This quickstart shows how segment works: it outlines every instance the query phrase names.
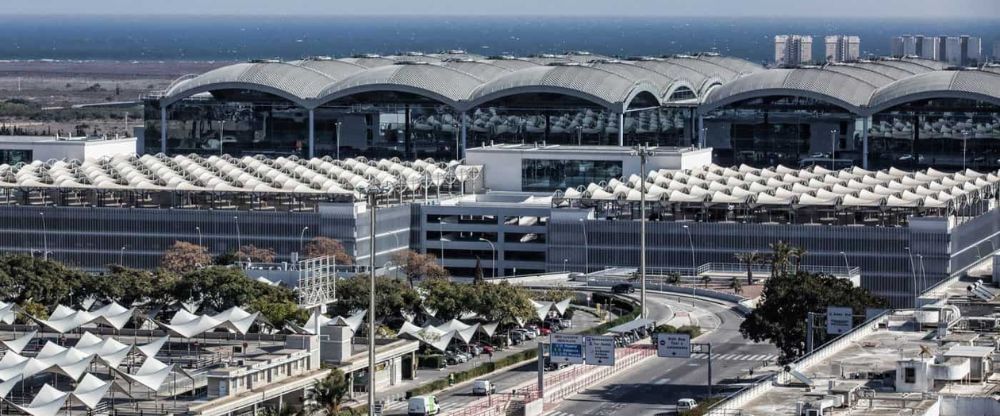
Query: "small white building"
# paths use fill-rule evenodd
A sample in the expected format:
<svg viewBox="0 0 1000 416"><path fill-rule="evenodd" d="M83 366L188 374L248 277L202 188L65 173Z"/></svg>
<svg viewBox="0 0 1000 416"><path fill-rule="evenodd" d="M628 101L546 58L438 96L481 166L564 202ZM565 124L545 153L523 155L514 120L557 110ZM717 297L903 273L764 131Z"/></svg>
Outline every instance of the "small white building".
<svg viewBox="0 0 1000 416"><path fill-rule="evenodd" d="M634 174L645 176L649 171L664 169L671 170L690 169L710 164L712 160L712 148L674 147L650 147L652 155L647 158L646 172L640 172L640 161L631 147L610 146L519 144L501 144L470 148L466 152L466 164L483 166L483 185L487 190L496 191L531 192L550 192L618 177L627 177Z"/></svg>
<svg viewBox="0 0 1000 416"><path fill-rule="evenodd" d="M21 162L30 163L35 160L77 160L94 159L117 154L135 154L137 150L137 139L133 137L63 137L41 136L0 136L0 164L14 165Z"/></svg>

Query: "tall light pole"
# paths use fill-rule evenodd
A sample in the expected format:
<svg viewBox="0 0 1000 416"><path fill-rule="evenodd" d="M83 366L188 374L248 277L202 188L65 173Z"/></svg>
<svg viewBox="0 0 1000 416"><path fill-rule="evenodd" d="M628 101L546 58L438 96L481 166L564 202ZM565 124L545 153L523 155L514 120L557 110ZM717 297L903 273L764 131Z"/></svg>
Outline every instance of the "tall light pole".
<svg viewBox="0 0 1000 416"><path fill-rule="evenodd" d="M119 266L125 267L124 266L124 253L126 249L126 246L123 245L120 250L120 257Z"/></svg>
<svg viewBox="0 0 1000 416"><path fill-rule="evenodd" d="M585 250L585 267L584 274L589 273L589 247L587 234L586 229L586 221L584 218L580 218L579 221L583 229L583 239Z"/></svg>
<svg viewBox="0 0 1000 416"><path fill-rule="evenodd" d="M831 134L831 170L836 170L835 163L835 151L836 153L838 130L833 128L830 132Z"/></svg>
<svg viewBox="0 0 1000 416"><path fill-rule="evenodd" d="M911 249L907 246L905 249L908 255L909 260L911 268L913 286L914 306L915 310L917 306L918 292L915 266Z"/></svg>
<svg viewBox="0 0 1000 416"><path fill-rule="evenodd" d="M493 242L487 239L483 238L479 238L479 242L480 241L488 243L491 247L493 257L492 258L492 275L491 277L495 279L497 274L496 254L497 256L496 248Z"/></svg>
<svg viewBox="0 0 1000 416"><path fill-rule="evenodd" d="M850 266L847 255L846 254L844 251L841 251L840 253L843 257L845 264L846 269L847 267L848 275L850 272Z"/></svg>
<svg viewBox="0 0 1000 416"><path fill-rule="evenodd" d="M376 269L375 265L376 249L377 200L380 195L387 192L386 188L371 184L362 191L367 197L370 218L369 227L369 268L370 276L368 318L369 327L368 336L368 410L369 416L375 416L375 343L376 327L375 295Z"/></svg>
<svg viewBox="0 0 1000 416"><path fill-rule="evenodd" d="M336 146L335 154L337 160L340 160L340 149L341 127L341 123L342 122L339 121L335 122Z"/></svg>
<svg viewBox="0 0 1000 416"><path fill-rule="evenodd" d="M444 247L443 221L443 216L440 216L438 220L439 228L439 240L440 252L441 266L444 267L445 256Z"/></svg>
<svg viewBox="0 0 1000 416"><path fill-rule="evenodd" d="M203 246L203 242L202 233L199 226L196 226L195 229L197 231L198 237L198 244L199 246Z"/></svg>
<svg viewBox="0 0 1000 416"><path fill-rule="evenodd" d="M921 283L922 287L927 287L926 274L926 270L924 266L923 258L922 254L917 254L921 268Z"/></svg>
<svg viewBox="0 0 1000 416"><path fill-rule="evenodd" d="M686 232L689 238L689 242L691 255L692 279L697 275L697 269L695 257L695 252L693 242L693 238L692 234L688 225L683 225L682 227Z"/></svg>
<svg viewBox="0 0 1000 416"><path fill-rule="evenodd" d="M299 243L299 252L301 253L303 250L303 244L304 234L309 228L310 227L306 226L301 230L300 234Z"/></svg>
<svg viewBox="0 0 1000 416"><path fill-rule="evenodd" d="M969 132L970 131L966 130L964 131L963 132L963 157L962 162L963 170L967 169L966 168L967 140L968 140Z"/></svg>
<svg viewBox="0 0 1000 416"><path fill-rule="evenodd" d="M647 174L645 169L647 158L654 154L647 145L636 145L632 151L632 155L639 157L640 167L640 289L640 317L646 319L646 220L646 188L645 179ZM624 129L624 125L620 125L618 129Z"/></svg>
<svg viewBox="0 0 1000 416"><path fill-rule="evenodd" d="M233 218L235 226L237 237L237 244L238 242L237 252L242 247L240 230L238 220L238 216L234 216Z"/></svg>
<svg viewBox="0 0 1000 416"><path fill-rule="evenodd" d="M47 228L45 220L44 212L39 212L43 227L43 260L47 260L47 257L49 252L47 242Z"/></svg>
<svg viewBox="0 0 1000 416"><path fill-rule="evenodd" d="M563 261L563 270L564 274L566 272L567 268L568 259L564 258Z"/></svg>
<svg viewBox="0 0 1000 416"><path fill-rule="evenodd" d="M225 120L220 120L219 142L219 155L222 156L223 154L223 148L224 130Z"/></svg>

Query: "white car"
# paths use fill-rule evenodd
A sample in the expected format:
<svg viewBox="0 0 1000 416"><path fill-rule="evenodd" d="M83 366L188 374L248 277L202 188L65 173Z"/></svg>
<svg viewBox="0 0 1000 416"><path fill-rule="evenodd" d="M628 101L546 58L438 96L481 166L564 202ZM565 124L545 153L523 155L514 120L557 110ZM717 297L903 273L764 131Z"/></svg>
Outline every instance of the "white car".
<svg viewBox="0 0 1000 416"><path fill-rule="evenodd" d="M489 380L474 380L472 387L472 395L490 395L496 393L496 386L492 384Z"/></svg>
<svg viewBox="0 0 1000 416"><path fill-rule="evenodd" d="M678 412L683 411L689 411L694 409L698 407L697 403L694 399L688 398L683 398L678 400L676 407Z"/></svg>

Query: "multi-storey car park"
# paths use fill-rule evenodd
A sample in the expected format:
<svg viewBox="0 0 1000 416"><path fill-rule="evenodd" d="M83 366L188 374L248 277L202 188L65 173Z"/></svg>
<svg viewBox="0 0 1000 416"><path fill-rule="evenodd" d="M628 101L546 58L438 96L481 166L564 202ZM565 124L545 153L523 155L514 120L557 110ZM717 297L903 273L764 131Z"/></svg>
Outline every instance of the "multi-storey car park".
<svg viewBox="0 0 1000 416"><path fill-rule="evenodd" d="M864 168L919 167L994 169L1000 166L1000 71L999 67L955 68L941 62L914 58L881 58L817 66L767 69L741 59L709 54L615 58L581 52L553 55L487 57L458 51L434 54L412 53L391 56L365 55L343 58L320 57L288 62L256 61L226 66L204 74L182 78L146 100L144 153L253 154L350 157L462 158L466 149L490 143L537 143L575 145L631 145L643 142L662 146L695 145L713 148L719 164L795 165L834 160L837 166L858 165Z"/></svg>

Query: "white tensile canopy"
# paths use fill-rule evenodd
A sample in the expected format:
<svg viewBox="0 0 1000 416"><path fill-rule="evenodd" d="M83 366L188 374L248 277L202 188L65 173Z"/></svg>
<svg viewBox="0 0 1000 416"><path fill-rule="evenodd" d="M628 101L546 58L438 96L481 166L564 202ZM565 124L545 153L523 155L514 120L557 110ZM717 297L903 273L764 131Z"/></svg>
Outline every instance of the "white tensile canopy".
<svg viewBox="0 0 1000 416"><path fill-rule="evenodd" d="M97 407L104 396L113 384L111 381L104 381L89 373L84 375L72 393L72 397L80 402L89 409L93 410Z"/></svg>
<svg viewBox="0 0 1000 416"><path fill-rule="evenodd" d="M0 302L0 321L9 325L14 323L16 319L16 305L13 303Z"/></svg>
<svg viewBox="0 0 1000 416"><path fill-rule="evenodd" d="M132 346L123 343L111 337L102 338L86 331L80 338L74 348L85 353L94 355L99 360L103 362L109 367L118 367L127 357L132 350Z"/></svg>
<svg viewBox="0 0 1000 416"><path fill-rule="evenodd" d="M173 369L174 365L168 365L152 357L147 357L135 374L131 374L115 369L115 371L131 383L137 383L153 391L157 392Z"/></svg>
<svg viewBox="0 0 1000 416"><path fill-rule="evenodd" d="M434 348L440 351L445 351L452 339L455 335L455 331L444 332L432 326L427 326L422 328L405 321L399 332L399 336L407 336L429 345Z"/></svg>
<svg viewBox="0 0 1000 416"><path fill-rule="evenodd" d="M60 391L46 383L28 405L20 405L12 403L10 404L23 412L33 416L54 416L59 413L61 409L70 395L70 393Z"/></svg>
<svg viewBox="0 0 1000 416"><path fill-rule="evenodd" d="M140 353L146 357L155 357L156 355L163 347L169 340L169 336L163 336L143 345L138 345L134 348Z"/></svg>
<svg viewBox="0 0 1000 416"><path fill-rule="evenodd" d="M220 322L220 326L237 333L242 334L246 334L249 330L252 324L256 321L260 314L260 312L250 313L238 307L235 306L211 317Z"/></svg>
<svg viewBox="0 0 1000 416"><path fill-rule="evenodd" d="M209 316L203 315L195 315L181 308L172 318L169 324L159 324L162 326L180 336L189 339L218 327L222 322L219 321Z"/></svg>
<svg viewBox="0 0 1000 416"><path fill-rule="evenodd" d="M0 345L2 345L8 350L20 354L27 345L37 334L37 330L33 330L13 340L0 340Z"/></svg>

